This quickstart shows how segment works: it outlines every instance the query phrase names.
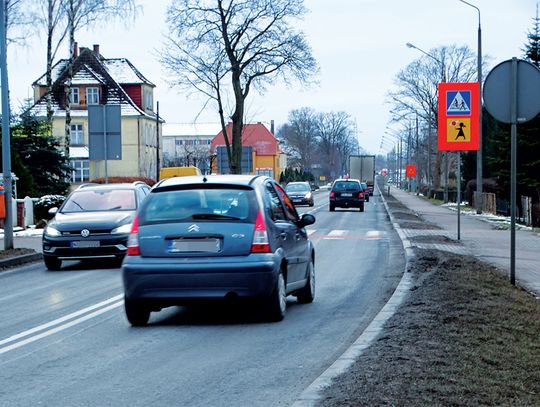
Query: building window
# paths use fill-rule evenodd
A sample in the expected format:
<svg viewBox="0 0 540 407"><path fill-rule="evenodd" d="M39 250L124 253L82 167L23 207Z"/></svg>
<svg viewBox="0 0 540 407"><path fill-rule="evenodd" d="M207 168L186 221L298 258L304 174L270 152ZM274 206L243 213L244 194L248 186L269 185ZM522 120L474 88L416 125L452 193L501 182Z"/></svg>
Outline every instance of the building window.
<svg viewBox="0 0 540 407"><path fill-rule="evenodd" d="M152 90L144 90L143 93L144 106L143 107L148 110L153 111L153 94Z"/></svg>
<svg viewBox="0 0 540 407"><path fill-rule="evenodd" d="M86 89L86 101L87 105L95 105L99 104L99 89L96 87L90 87Z"/></svg>
<svg viewBox="0 0 540 407"><path fill-rule="evenodd" d="M70 93L69 100L70 104L78 104L80 103L79 92L79 88L77 87L71 87L70 89Z"/></svg>
<svg viewBox="0 0 540 407"><path fill-rule="evenodd" d="M89 180L89 160L71 160L72 174L72 182L76 183L77 182L84 182Z"/></svg>
<svg viewBox="0 0 540 407"><path fill-rule="evenodd" d="M71 131L70 132L70 144L73 145L83 145L83 125L81 124L71 124L70 127Z"/></svg>

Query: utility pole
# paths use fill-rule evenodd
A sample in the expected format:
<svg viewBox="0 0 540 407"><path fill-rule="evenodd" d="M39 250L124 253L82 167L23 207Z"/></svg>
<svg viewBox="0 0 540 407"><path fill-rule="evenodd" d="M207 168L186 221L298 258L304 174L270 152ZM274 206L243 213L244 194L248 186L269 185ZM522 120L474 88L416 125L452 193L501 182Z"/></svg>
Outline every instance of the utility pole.
<svg viewBox="0 0 540 407"><path fill-rule="evenodd" d="M1 88L2 114L2 154L3 166L2 164L6 217L4 227L4 250L13 249L12 193L11 160L10 127L10 118L8 88L7 61L7 50L5 16L5 0L1 0L0 5L0 66L1 80L0 84Z"/></svg>
<svg viewBox="0 0 540 407"><path fill-rule="evenodd" d="M159 101L157 101L156 114L156 182L159 181L160 175L160 168L159 141L160 143L159 134Z"/></svg>

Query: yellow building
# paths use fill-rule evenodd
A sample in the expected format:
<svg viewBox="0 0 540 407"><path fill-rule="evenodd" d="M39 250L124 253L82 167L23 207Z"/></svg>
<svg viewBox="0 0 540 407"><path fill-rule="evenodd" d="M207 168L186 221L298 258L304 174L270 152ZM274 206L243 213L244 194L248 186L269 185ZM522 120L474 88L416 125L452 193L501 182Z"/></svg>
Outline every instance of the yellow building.
<svg viewBox="0 0 540 407"><path fill-rule="evenodd" d="M75 58L69 96L70 124L69 150L70 162L72 168L71 179L74 184L105 176L105 168L109 177L116 176L147 177L157 180L157 155L161 150L157 145L161 138L162 119L158 121L153 108L153 90L156 86L147 79L125 58L105 58L100 54L98 45L94 45L92 49L81 47ZM105 160L90 160L89 149L88 107L94 105L120 105L120 142L118 148L118 159L108 159L105 167ZM66 102L65 91L67 83L67 58L56 63L52 71L53 86L51 91L53 118L53 134L60 141L61 147L65 149L66 119ZM33 83L35 104L30 108L30 112L38 117L47 117L47 96L46 77L44 75Z"/></svg>

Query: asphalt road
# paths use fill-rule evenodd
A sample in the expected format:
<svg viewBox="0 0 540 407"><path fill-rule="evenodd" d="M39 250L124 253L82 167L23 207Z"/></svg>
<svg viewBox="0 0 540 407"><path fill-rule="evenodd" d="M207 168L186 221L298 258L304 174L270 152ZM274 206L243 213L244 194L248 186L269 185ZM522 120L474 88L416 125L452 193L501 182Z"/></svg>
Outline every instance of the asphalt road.
<svg viewBox="0 0 540 407"><path fill-rule="evenodd" d="M316 248L317 293L313 304L299 305L293 296L289 298L287 314L283 322L265 323L255 310L224 307L171 308L152 314L149 327L131 328L123 313L122 288L120 269L110 269L104 264L81 265L74 262L59 272L49 272L39 263L0 274L0 406L17 406L287 406L353 342L383 306L400 280L405 265L400 242L389 222L379 197L372 197L362 214L357 209L328 212L327 191L318 191L314 208L301 207L300 212L313 212L318 220L308 230Z"/></svg>

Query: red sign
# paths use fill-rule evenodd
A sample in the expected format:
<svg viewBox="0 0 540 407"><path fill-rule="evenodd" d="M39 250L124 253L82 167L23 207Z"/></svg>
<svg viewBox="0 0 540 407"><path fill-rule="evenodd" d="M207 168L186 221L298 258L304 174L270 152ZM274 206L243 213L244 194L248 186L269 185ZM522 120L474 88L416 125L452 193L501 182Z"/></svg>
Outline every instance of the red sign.
<svg viewBox="0 0 540 407"><path fill-rule="evenodd" d="M454 151L479 150L479 123L480 101L480 89L478 81L467 83L439 83L438 88L439 93L438 104L438 149L441 151Z"/></svg>
<svg viewBox="0 0 540 407"><path fill-rule="evenodd" d="M416 177L417 173L417 169L415 164L410 164L406 165L406 176L409 177Z"/></svg>

